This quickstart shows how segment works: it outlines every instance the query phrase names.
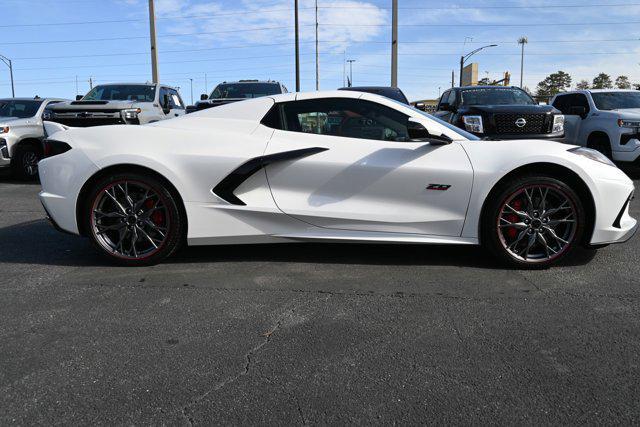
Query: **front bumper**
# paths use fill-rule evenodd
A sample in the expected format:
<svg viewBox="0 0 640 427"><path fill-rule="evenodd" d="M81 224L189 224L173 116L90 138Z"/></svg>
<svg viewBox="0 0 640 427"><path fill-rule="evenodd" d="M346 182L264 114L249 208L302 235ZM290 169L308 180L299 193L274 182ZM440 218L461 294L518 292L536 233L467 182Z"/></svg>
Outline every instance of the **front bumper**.
<svg viewBox="0 0 640 427"><path fill-rule="evenodd" d="M558 133L538 134L476 134L476 136L492 140L521 140L528 139L549 140L563 142L565 135L563 131Z"/></svg>
<svg viewBox="0 0 640 427"><path fill-rule="evenodd" d="M633 236L638 226L637 220L630 216L629 211L630 203L633 198L634 187L632 181L627 179L626 181L608 180L598 180L597 187L597 194L593 194L596 201L596 215L593 233L588 244L594 246L615 243L621 243L626 241Z"/></svg>

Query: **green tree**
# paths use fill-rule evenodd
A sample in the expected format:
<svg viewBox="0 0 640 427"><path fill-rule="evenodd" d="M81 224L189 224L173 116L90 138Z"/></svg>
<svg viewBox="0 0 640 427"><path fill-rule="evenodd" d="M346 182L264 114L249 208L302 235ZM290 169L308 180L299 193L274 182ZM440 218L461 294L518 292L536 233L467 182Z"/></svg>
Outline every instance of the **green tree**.
<svg viewBox="0 0 640 427"><path fill-rule="evenodd" d="M537 95L542 96L552 96L560 92L568 90L571 85L572 80L569 74L562 71L558 71L549 75L542 81L538 83L536 91Z"/></svg>
<svg viewBox="0 0 640 427"><path fill-rule="evenodd" d="M613 83L610 76L604 73L600 73L593 79L592 86L593 89L609 89L613 87Z"/></svg>
<svg viewBox="0 0 640 427"><path fill-rule="evenodd" d="M631 89L631 84L628 77L624 75L621 75L616 78L615 83L615 84L618 89Z"/></svg>
<svg viewBox="0 0 640 427"><path fill-rule="evenodd" d="M584 80L582 80L576 84L576 89L585 90L590 88L590 83L586 80L582 79Z"/></svg>

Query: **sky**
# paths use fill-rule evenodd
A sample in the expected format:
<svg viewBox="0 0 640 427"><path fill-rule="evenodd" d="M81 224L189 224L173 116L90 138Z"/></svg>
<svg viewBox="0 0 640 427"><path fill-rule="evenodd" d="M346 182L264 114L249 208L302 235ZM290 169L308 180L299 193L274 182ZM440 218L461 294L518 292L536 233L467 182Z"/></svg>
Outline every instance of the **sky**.
<svg viewBox="0 0 640 427"><path fill-rule="evenodd" d="M398 85L411 100L435 98L451 84L451 71L455 71L457 81L460 55L489 44L499 45L482 50L469 61L479 63L479 78L500 79L505 71L511 72L514 86L520 83L520 48L516 39L525 35L529 41L525 48L524 85L534 90L539 81L552 72L563 70L572 76L574 85L581 79L591 80L602 71L614 77L623 74L640 84L640 0L406 0L399 0L399 48ZM96 84L114 82L145 82L151 79L149 43L148 0L2 0L0 54L13 60L16 96L31 96L72 98L89 90L89 78ZM291 91L295 91L293 0L156 0L160 82L179 87L185 102L191 103L191 86L194 100L202 93L210 93L217 83L242 79L269 79L281 81ZM318 0L320 89L334 89L344 85L345 58L353 60L353 85L390 85L391 0ZM315 90L315 0L300 0L301 90ZM0 97L11 96L11 89L8 68L0 63Z"/></svg>

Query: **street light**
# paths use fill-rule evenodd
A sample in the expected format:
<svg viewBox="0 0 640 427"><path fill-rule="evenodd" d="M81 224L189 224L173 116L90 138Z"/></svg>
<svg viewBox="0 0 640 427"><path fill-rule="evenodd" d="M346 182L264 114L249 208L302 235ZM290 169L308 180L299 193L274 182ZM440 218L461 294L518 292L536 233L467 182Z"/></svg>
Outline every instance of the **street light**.
<svg viewBox="0 0 640 427"><path fill-rule="evenodd" d="M355 63L356 61L355 59L350 59L346 61L349 63L350 75L350 77L348 83L348 87L352 87L353 83L352 65L354 61Z"/></svg>
<svg viewBox="0 0 640 427"><path fill-rule="evenodd" d="M12 91L12 97L15 97L15 92L13 75L12 62L10 59L2 55L0 55L0 60L5 63L8 67L10 72L11 83Z"/></svg>
<svg viewBox="0 0 640 427"><path fill-rule="evenodd" d="M471 56L486 48L499 46L496 44L492 44L490 45L484 46L476 49L465 55L461 56L460 61L460 68L459 85L462 86L462 75L464 64L468 58L469 59Z"/></svg>
<svg viewBox="0 0 640 427"><path fill-rule="evenodd" d="M518 44L521 44L521 60L520 81L520 88L524 87L523 86L523 77L524 57L524 50L525 44L529 43L528 42L528 38L526 37L522 37L518 39Z"/></svg>

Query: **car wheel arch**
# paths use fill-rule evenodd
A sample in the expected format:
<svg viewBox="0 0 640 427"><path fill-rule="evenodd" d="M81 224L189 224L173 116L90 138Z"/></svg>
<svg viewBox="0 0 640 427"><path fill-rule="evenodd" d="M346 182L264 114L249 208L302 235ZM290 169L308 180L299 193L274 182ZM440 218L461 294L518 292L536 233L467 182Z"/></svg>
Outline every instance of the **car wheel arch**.
<svg viewBox="0 0 640 427"><path fill-rule="evenodd" d="M480 212L478 227L478 237L481 241L482 231L482 226L486 212L486 207L499 190L501 185L505 182L515 177L522 175L535 173L540 174L561 180L570 184L579 197L585 207L586 213L586 217L585 232L580 243L586 246L590 240L594 230L595 225L596 213L595 202L591 191L587 183L574 171L564 166L554 163L538 162L540 163L531 163L520 166L510 171L496 181L485 198Z"/></svg>
<svg viewBox="0 0 640 427"><path fill-rule="evenodd" d="M18 142L13 144L12 150L14 150L19 147L30 146L34 148L41 156L43 153L43 149L42 145L41 140L40 140L36 138L28 137L18 141Z"/></svg>
<svg viewBox="0 0 640 427"><path fill-rule="evenodd" d="M154 170L147 167L135 164L126 164L122 163L108 166L95 172L82 186L76 201L76 222L80 236L87 236L87 230L84 229L84 221L81 220L81 215L83 210L86 206L87 198L89 193L95 184L106 176L119 173L132 172L146 174L153 176L166 184L169 190L175 195L178 206L186 222L185 229L188 233L188 219L185 204L181 194L173 183L162 174Z"/></svg>

